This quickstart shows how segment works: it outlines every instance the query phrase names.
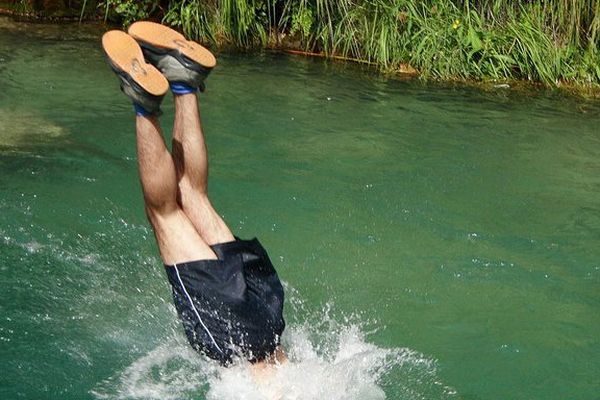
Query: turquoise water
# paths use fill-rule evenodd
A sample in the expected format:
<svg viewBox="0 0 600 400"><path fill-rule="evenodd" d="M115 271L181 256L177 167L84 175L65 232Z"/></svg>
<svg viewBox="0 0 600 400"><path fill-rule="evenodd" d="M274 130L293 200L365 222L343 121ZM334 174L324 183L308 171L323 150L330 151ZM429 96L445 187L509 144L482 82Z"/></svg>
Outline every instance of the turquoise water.
<svg viewBox="0 0 600 400"><path fill-rule="evenodd" d="M200 100L211 158L211 191L213 202L237 235L262 239L288 288L285 314L289 327L284 340L295 362L281 375L286 399L597 399L600 392L600 154L599 103L542 91L528 95L507 90L486 92L386 78L354 66L274 54L238 54L224 53ZM105 64L96 27L25 25L0 19L0 267L0 398L5 399L160 399L255 398L243 368L223 372L189 350L171 304L169 288L144 214L136 167L132 111ZM168 133L173 117L172 100L165 100L163 125Z"/></svg>

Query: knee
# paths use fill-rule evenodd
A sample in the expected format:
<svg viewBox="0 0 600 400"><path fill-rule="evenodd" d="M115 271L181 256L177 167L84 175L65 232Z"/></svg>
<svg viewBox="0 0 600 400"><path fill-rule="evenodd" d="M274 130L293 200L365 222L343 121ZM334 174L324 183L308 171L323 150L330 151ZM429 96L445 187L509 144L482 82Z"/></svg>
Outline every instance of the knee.
<svg viewBox="0 0 600 400"><path fill-rule="evenodd" d="M179 208L176 203L174 204L168 203L154 204L150 204L146 203L145 208L145 212L148 220L154 227L162 217L163 218L175 212Z"/></svg>
<svg viewBox="0 0 600 400"><path fill-rule="evenodd" d="M145 213L148 221L154 226L160 214L159 210L154 207L150 206L146 203L145 209Z"/></svg>
<svg viewBox="0 0 600 400"><path fill-rule="evenodd" d="M179 202L184 209L192 204L196 207L210 204L206 191L193 184L187 179L183 179L179 182L178 191L178 198Z"/></svg>
<svg viewBox="0 0 600 400"><path fill-rule="evenodd" d="M186 198L189 195L198 196L202 196L207 197L206 189L205 185L204 185L199 182L195 182L187 176L185 174L178 182L178 189L181 194L186 194Z"/></svg>

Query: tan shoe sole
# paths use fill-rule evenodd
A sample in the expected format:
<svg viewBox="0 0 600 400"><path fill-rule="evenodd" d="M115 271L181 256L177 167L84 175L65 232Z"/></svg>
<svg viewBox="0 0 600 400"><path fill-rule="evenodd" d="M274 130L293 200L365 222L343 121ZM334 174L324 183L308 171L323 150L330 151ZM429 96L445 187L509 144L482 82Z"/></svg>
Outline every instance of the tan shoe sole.
<svg viewBox="0 0 600 400"><path fill-rule="evenodd" d="M216 65L216 59L210 51L196 42L186 40L185 37L178 32L168 27L157 23L146 21L139 21L131 25L127 32L138 41L145 42L153 47L167 51L177 50L186 57L206 68L214 68Z"/></svg>
<svg viewBox="0 0 600 400"><path fill-rule="evenodd" d="M102 38L102 46L110 61L113 67L127 74L140 86L151 95L158 96L164 95L169 90L169 84L165 77L152 65L145 62L141 48L133 37L124 32L116 30L112 30L104 34Z"/></svg>

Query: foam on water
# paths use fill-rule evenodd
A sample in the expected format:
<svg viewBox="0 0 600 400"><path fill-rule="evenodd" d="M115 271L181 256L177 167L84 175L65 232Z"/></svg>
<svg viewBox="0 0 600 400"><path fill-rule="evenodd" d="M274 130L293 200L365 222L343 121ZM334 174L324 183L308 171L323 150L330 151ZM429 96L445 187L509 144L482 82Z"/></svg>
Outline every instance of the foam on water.
<svg viewBox="0 0 600 400"><path fill-rule="evenodd" d="M365 327L356 317L346 318L339 322L331 316L331 306L327 305L302 323L292 323L284 334L283 343L290 361L274 368L273 374L257 383L247 362L240 362L229 368L221 368L215 363L200 356L189 347L182 335L176 334L167 341L136 360L123 371L100 385L92 393L97 399L196 399L219 400L260 400L269 399L292 400L315 400L319 399L340 400L375 400L386 399L386 378L392 375L409 376L401 398L421 398L436 382L435 362L416 352L405 348L384 348L368 342Z"/></svg>
<svg viewBox="0 0 600 400"><path fill-rule="evenodd" d="M385 399L383 388L379 386L379 379L395 366L411 361L412 355L408 352L380 348L365 341L357 326L349 326L341 332L336 333L337 348L331 348L321 355L317 345L310 340L310 334L305 327L293 327L287 341L287 347L292 361L276 368L272 377L258 386L248 373L247 366L241 365L223 371L214 379L210 381L210 389L207 395L208 400L225 399L229 400L240 399L260 400L265 399L307 400L325 399L340 400L359 399L372 400Z"/></svg>

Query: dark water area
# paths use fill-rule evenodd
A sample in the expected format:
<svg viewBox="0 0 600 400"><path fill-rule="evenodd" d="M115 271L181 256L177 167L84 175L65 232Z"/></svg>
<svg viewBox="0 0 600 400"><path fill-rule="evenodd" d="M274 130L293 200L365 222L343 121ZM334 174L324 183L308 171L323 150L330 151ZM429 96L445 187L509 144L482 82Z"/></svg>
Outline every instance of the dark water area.
<svg viewBox="0 0 600 400"><path fill-rule="evenodd" d="M546 91L528 95L504 89L490 92L392 79L355 66L270 53L250 54L224 53L200 100L211 160L210 192L215 205L237 236L261 238L288 289L285 313L289 328L283 339L295 362L280 375L285 399L597 399L600 385L600 103ZM137 176L133 111L105 63L97 27L27 25L0 18L0 358L0 398L5 399L236 399L257 399L243 367L224 372L189 350L171 302L169 289L145 215ZM168 142L173 118L173 100L166 98L162 122Z"/></svg>

